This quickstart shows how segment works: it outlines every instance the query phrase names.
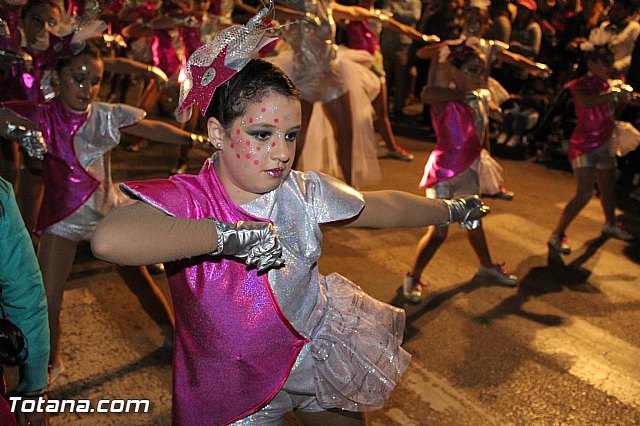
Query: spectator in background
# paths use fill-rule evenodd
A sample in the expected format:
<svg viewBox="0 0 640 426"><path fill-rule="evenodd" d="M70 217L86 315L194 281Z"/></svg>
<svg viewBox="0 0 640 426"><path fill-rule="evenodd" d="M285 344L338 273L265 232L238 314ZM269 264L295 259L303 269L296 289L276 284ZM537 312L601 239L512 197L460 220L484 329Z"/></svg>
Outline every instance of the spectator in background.
<svg viewBox="0 0 640 426"><path fill-rule="evenodd" d="M542 33L540 25L534 19L537 6L535 0L516 0L516 14L513 22L509 44L509 50L533 61L538 55L540 51ZM527 73L505 63L495 78L511 93L516 93L522 88L528 77Z"/></svg>
<svg viewBox="0 0 640 426"><path fill-rule="evenodd" d="M602 23L599 27L604 29L611 34L610 48L614 56L614 68L616 73L621 77L626 76L630 66L632 52L636 41L640 32L640 24L634 20L634 15L638 10L638 0L615 0L608 12L608 16L609 20Z"/></svg>
<svg viewBox="0 0 640 426"><path fill-rule="evenodd" d="M386 72L386 78L390 96L393 100L392 115L401 116L409 91L411 81L409 63L409 53L412 42L412 38L388 28L382 28L380 45ZM420 19L422 5L420 0L384 0L383 9L395 19L401 23L414 28Z"/></svg>

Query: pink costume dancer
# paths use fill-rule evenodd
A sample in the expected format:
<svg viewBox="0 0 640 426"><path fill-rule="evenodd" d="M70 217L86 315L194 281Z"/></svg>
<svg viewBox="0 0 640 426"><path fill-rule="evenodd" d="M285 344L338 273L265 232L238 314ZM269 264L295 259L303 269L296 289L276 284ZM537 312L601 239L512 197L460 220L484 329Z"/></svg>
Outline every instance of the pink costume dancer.
<svg viewBox="0 0 640 426"><path fill-rule="evenodd" d="M570 142L569 160L571 161L583 155L596 149L609 141L614 129L614 123L609 104L605 103L591 107L581 107L575 103L575 112L577 120L576 125L571 137ZM609 89L609 83L591 74L586 75L568 83L564 86L573 93L577 90L586 90L592 93L601 93Z"/></svg>
<svg viewBox="0 0 640 426"><path fill-rule="evenodd" d="M166 265L176 316L174 359L173 419L175 424L197 424L206 419L213 424L225 424L246 416L272 399L286 381L300 351L308 340L298 333L282 313L271 289L276 287L265 274L258 276L256 268L248 271L244 264L228 258L212 258L208 256L194 266L191 260L179 261ZM218 180L212 163L207 161L199 175L177 175L168 180L130 182L122 186L123 190L135 197L153 205L171 216L193 218L214 218L227 222L268 220L251 214L231 201ZM252 393L242 391L251 382ZM206 334L192 332L201 329L209 330Z"/></svg>
<svg viewBox="0 0 640 426"><path fill-rule="evenodd" d="M428 161L420 184L421 188L430 187L437 183L453 178L474 165L479 157L481 151L487 124L487 115L482 111L488 111L488 106L490 94L487 90L479 90L475 92L479 97L472 104L452 101L448 103L442 112L438 115L432 108L431 115L433 124L437 139L437 146L431 154Z"/></svg>
<svg viewBox="0 0 640 426"><path fill-rule="evenodd" d="M25 92L23 87L33 86L33 79L29 76L24 75L25 71L24 58L20 53L19 37L20 31L20 9L16 7L9 7L4 3L0 8L0 48L3 53L3 61L12 61L11 65L6 68L8 72L0 71L0 81L2 81L3 89L0 94L0 101L5 101L25 98ZM14 57L13 61L6 56Z"/></svg>
<svg viewBox="0 0 640 426"><path fill-rule="evenodd" d="M176 315L174 361L173 424L226 424L239 420L239 424L259 423L261 417L249 416L260 409L259 416L283 409L283 391L317 399L323 409L338 408L353 411L368 411L381 407L411 358L400 346L404 324L403 311L370 298L361 289L336 273L326 277L319 274L317 262L321 253L322 234L319 224L353 218L365 205L361 194L336 180L317 173L291 171L278 187L241 206L232 201L214 169L219 156L215 153L196 176L177 175L165 180L129 182L121 186L124 192L174 217L200 219L213 218L220 222L235 223L239 220L271 222L277 231L285 266L262 274L233 258L212 254L166 264ZM215 88L234 75L245 59L272 39L264 37L265 27L259 23L265 16L265 8L247 27L234 26L220 32L212 42L199 49L189 61L188 74L190 83L193 71L193 89L182 93L179 114L196 101L205 112ZM252 159L250 152L262 150L242 141L236 155ZM205 73L207 59L214 60L215 73ZM201 72L216 78L201 87ZM229 44L235 49L227 54L237 62L224 63Z"/></svg>
<svg viewBox="0 0 640 426"><path fill-rule="evenodd" d="M410 357L400 346L404 321L402 311L372 299L359 288L340 275L321 276L317 269L322 237L319 224L354 217L364 205L359 193L336 180L311 172L292 172L280 188L242 206L232 203L214 172L214 161L207 161L198 176L175 176L167 180L123 183L123 190L172 216L192 218L214 218L234 223L238 220L271 221L277 230L287 267L258 276L254 268L248 271L244 264L226 258L203 256L197 264L190 260L166 264L176 315L176 339L174 353L174 424L196 424L208 418L211 424L225 424L245 417L265 404L281 389L296 393L317 395L324 408L338 407L350 410L367 411L381 407ZM375 329L378 324L387 324L391 330L382 335ZM246 393L247 383L251 383L252 395ZM193 332L205 329L207 334Z"/></svg>
<svg viewBox="0 0 640 426"><path fill-rule="evenodd" d="M44 159L43 175L45 188L43 201L36 225L36 232L39 236L49 226L54 234L77 241L77 237L71 237L68 233L87 232L85 227L92 228L112 208L117 204L116 193L108 173L109 151L119 143L120 135L119 128L131 125L145 118L145 111L125 105L115 105L96 102L92 103L89 112L77 113L67 110L57 98L50 102L42 104L36 104L29 102L11 102L2 104L18 115L34 123L43 133L47 146L48 152Z"/></svg>

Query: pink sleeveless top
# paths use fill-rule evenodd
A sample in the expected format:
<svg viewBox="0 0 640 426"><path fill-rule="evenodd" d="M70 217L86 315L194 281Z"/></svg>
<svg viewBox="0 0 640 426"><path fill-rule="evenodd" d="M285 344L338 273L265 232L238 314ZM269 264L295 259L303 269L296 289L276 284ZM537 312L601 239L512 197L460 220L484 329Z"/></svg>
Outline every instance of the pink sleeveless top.
<svg viewBox="0 0 640 426"><path fill-rule="evenodd" d="M170 263L166 265L176 317L174 360L173 407L173 424L180 425L210 424L215 425L227 424L247 416L271 400L287 380L292 367L307 340L297 332L285 317L276 301L266 274L257 275L255 268L248 270L242 261L231 257L203 256ZM249 214L231 200L219 181L211 161L207 161L198 175L174 176L168 179L130 182L121 185L122 190L134 198L138 198L173 216L189 218L212 218L235 224L239 220L266 221Z"/></svg>
<svg viewBox="0 0 640 426"><path fill-rule="evenodd" d="M607 142L613 133L614 123L611 113L609 104L605 103L594 107L586 108L578 106L574 100L575 112L577 120L576 125L570 140L570 145L569 160L572 160L594 150ZM565 87L571 91L571 95L575 98L575 90L586 90L592 93L599 93L609 88L609 84L605 81L598 78L592 75L586 75L566 84Z"/></svg>
<svg viewBox="0 0 640 426"><path fill-rule="evenodd" d="M79 208L94 192L101 183L91 176L81 165L75 153L73 142L74 136L87 119L89 113L75 113L67 110L57 98L50 102L39 104L24 101L10 102L3 104L18 115L31 121L42 131L47 147L47 153L44 158L43 178L44 182L44 194L42 204L36 225L36 234L40 235L43 229L65 218Z"/></svg>
<svg viewBox="0 0 640 426"><path fill-rule="evenodd" d="M465 103L452 101L448 103L440 114L436 114L434 109L431 110L432 121L436 135L437 141L436 147L432 152L426 165L422 179L419 186L423 188L431 186L439 182L453 178L470 167L480 154L482 148L474 120L473 109Z"/></svg>

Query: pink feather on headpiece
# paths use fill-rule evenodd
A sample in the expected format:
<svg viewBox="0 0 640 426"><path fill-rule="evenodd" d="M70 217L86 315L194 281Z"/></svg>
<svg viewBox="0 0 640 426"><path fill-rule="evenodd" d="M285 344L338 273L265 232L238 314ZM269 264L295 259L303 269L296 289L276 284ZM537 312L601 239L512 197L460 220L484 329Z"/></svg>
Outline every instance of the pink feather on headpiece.
<svg viewBox="0 0 640 426"><path fill-rule="evenodd" d="M278 38L268 35L270 18L267 17L273 12L273 1L269 0L269 5L260 10L255 16L250 19L246 26L240 25L234 25L220 31L213 40L197 49L191 56L187 62L186 77L181 86L179 103L175 113L176 119L180 122L185 122L191 117L192 109L195 103L204 117L216 89L227 81L243 68L259 51L264 46Z"/></svg>

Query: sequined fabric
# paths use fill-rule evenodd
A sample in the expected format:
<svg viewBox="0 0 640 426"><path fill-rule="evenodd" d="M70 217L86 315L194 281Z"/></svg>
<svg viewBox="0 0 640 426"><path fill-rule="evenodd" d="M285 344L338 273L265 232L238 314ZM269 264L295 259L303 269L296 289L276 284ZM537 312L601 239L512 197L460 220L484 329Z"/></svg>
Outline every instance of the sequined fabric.
<svg viewBox="0 0 640 426"><path fill-rule="evenodd" d="M269 271L269 279L278 303L287 317L299 332L310 339L310 343L302 351L283 390L295 394L315 394L320 406L326 409L336 407L356 411L367 411L379 408L383 404L409 360L409 355L400 347L404 325L403 311L372 299L345 278L335 274L324 277L318 273L317 262L321 253L322 235L319 224L347 219L357 214L364 205L361 194L337 179L314 172L303 173L293 171L278 190L267 194L243 206L248 212L272 220L281 241L286 267Z"/></svg>
<svg viewBox="0 0 640 426"><path fill-rule="evenodd" d="M253 424L254 420L277 415L286 407L272 406L291 398L278 398L255 405L246 399L262 391L264 383L261 379L266 376L273 389L297 395L315 396L323 408L338 407L364 411L377 408L382 404L408 362L409 355L400 348L404 323L403 311L372 299L339 275L321 276L316 264L321 254L322 233L319 224L352 218L364 207L361 194L339 181L317 173L292 171L279 188L243 206L234 206L220 185L210 160L204 166L199 178L182 176L166 181L128 183L124 189L168 213L179 210L187 202L190 217L208 217L210 200L223 198L234 215L225 213L221 220L265 218L273 222L283 248L284 267L269 271L266 277L277 303L272 307L283 314L281 320L310 342L293 359L279 352L292 343L279 341L281 323L266 324L268 317L253 321L260 310L251 302L261 287L248 281L230 280L221 262L239 265L244 273L244 266L233 259L192 259L168 267L177 319L174 378L174 404L192 403L197 416L192 424L206 423L223 408L234 404L238 407L252 407L253 412L269 401L261 413L239 420L237 424ZM234 364L238 351L252 358L251 380L227 379L228 368L212 368L211 357L218 355L215 362ZM174 277L182 274L195 263L202 272L191 276L185 284ZM285 383L277 381L284 376L271 373L275 366L286 367ZM249 326L255 331L249 339L245 335ZM179 414L183 410L174 406L174 413ZM184 416L175 421L182 425Z"/></svg>
<svg viewBox="0 0 640 426"><path fill-rule="evenodd" d="M479 156L482 149L479 133L484 134L484 127L478 128L476 126L478 111L465 103L452 101L447 104L442 112L438 114L432 108L431 116L437 140L436 148L432 152L426 165L420 185L421 188L428 187L457 175L472 165Z"/></svg>
<svg viewBox="0 0 640 426"><path fill-rule="evenodd" d="M173 38L168 31L158 30L153 33L151 40L151 49L153 61L153 64L161 69L169 77L173 75L180 67L180 61L175 50L173 42Z"/></svg>
<svg viewBox="0 0 640 426"><path fill-rule="evenodd" d="M405 323L404 311L381 302L371 297L350 281L338 274L330 274L323 282L328 298L328 305L325 316L312 337L310 350L313 358L317 397L321 406L325 408L338 408L350 411L370 411L380 409L383 405L410 361L410 356L401 346Z"/></svg>
<svg viewBox="0 0 640 426"><path fill-rule="evenodd" d="M380 46L374 34L366 21L352 21L347 24L347 28L349 47L353 49L359 49L367 51L373 55L380 47Z"/></svg>
<svg viewBox="0 0 640 426"><path fill-rule="evenodd" d="M311 17L316 18L316 23L302 23L284 27L282 31L285 40L291 47L294 53L294 58L289 76L302 94L302 98L311 103L317 101L328 102L337 98L345 93L347 89L344 85L344 80L336 63L337 47L335 43L336 24L333 18L331 9L327 0L286 0L278 3L286 7L310 14Z"/></svg>
<svg viewBox="0 0 640 426"><path fill-rule="evenodd" d="M77 113L66 110L58 99L42 104L21 101L3 104L15 113L31 121L42 131L47 147L47 154L45 154L43 176L45 189L42 204L35 231L40 234L42 230L67 217L88 201L92 208L104 213L110 208L109 202L115 194L111 187L108 170L109 162L102 156L119 142L119 128L132 124L144 117L144 112L136 108L97 103L92 103L89 112ZM89 201L98 188L102 188L99 194Z"/></svg>
<svg viewBox="0 0 640 426"><path fill-rule="evenodd" d="M123 104L110 104L98 102L92 102L87 120L80 128L73 139L74 152L81 166L100 184L87 200L75 211L63 219L46 228L46 233L51 233L76 242L89 240L97 224L112 208L121 204L123 197L121 193L111 180L110 163L110 151L120 143L120 128L129 126L143 119L147 114L141 109Z"/></svg>
<svg viewBox="0 0 640 426"><path fill-rule="evenodd" d="M576 116L577 120L575 128L570 139L569 161L594 150L608 141L613 133L614 125L614 121L611 114L610 106L606 103L592 107L587 108L581 107L574 102ZM578 79L571 81L564 86L571 91L572 97L575 97L576 90L585 90L591 93L601 93L609 88L608 82L589 74Z"/></svg>
<svg viewBox="0 0 640 426"><path fill-rule="evenodd" d="M246 416L260 408L275 396L286 380L293 364L306 341L285 318L274 298L267 275L258 275L255 269L248 270L242 261L233 257L204 256L166 264L176 317L174 357L173 423L179 425L212 424L225 424ZM167 180L131 182L121 185L124 191L157 207L169 214L180 217L199 218L214 217L219 220L234 223L239 220L262 221L266 220L247 213L229 199L214 171L213 163L207 161L198 176L189 175L175 176Z"/></svg>

